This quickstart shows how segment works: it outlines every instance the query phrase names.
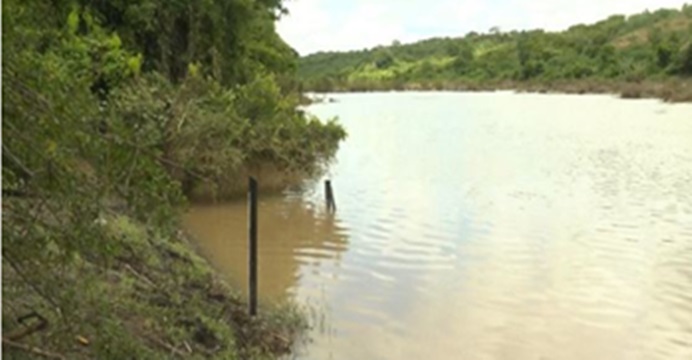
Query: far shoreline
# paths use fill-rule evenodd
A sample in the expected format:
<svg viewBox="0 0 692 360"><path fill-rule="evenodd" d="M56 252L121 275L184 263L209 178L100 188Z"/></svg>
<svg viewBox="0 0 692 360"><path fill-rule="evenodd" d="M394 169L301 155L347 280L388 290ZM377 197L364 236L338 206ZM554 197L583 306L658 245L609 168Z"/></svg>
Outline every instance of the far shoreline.
<svg viewBox="0 0 692 360"><path fill-rule="evenodd" d="M611 82L602 80L588 79L572 81L531 82L513 81L504 81L488 83L454 82L434 81L397 84L386 83L352 84L341 85L322 89L304 89L304 94L315 94L319 97L310 97L310 104L334 102L334 99L324 94L401 91L399 92L418 91L482 92L509 91L521 93L588 95L612 95L625 99L658 99L668 103L692 103L692 78L688 79L677 79Z"/></svg>

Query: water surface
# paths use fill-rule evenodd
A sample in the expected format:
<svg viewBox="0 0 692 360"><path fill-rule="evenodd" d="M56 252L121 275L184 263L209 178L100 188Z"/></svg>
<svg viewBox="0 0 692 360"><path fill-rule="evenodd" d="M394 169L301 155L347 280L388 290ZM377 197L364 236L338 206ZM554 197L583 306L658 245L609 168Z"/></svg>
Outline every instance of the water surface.
<svg viewBox="0 0 692 360"><path fill-rule="evenodd" d="M321 117L337 116L350 133L330 171L339 211L332 215L324 211L322 183L307 184L304 192L290 191L282 196L262 197L260 205L260 291L266 301L291 297L312 308L313 341L298 354L301 359L692 359L692 105L666 105L657 101L626 101L603 96L523 95L507 93L374 93L333 95L338 102L311 106L309 111ZM186 218L188 228L199 240L202 251L238 286L246 287L246 208L244 202L193 207Z"/></svg>

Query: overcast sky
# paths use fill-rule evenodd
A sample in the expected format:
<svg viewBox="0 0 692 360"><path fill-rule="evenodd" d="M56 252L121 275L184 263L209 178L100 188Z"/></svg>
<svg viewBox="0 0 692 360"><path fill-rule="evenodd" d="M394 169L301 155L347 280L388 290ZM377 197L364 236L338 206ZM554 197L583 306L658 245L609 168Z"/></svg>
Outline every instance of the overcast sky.
<svg viewBox="0 0 692 360"><path fill-rule="evenodd" d="M405 43L437 36L462 36L470 31L486 32L495 25L504 30L540 28L559 31L577 23L591 23L608 17L613 14L629 14L666 7L681 8L685 2L692 4L691 0L469 0L285 0L290 13L279 22L278 30L282 37L303 56L318 51L364 49L398 40Z"/></svg>

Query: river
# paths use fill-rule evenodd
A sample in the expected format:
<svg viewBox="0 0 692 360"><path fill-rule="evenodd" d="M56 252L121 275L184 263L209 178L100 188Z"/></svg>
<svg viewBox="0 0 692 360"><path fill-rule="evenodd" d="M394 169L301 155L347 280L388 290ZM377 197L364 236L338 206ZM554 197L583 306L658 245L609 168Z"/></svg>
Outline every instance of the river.
<svg viewBox="0 0 692 360"><path fill-rule="evenodd" d="M307 111L324 118L337 115L349 134L330 169L338 210L334 215L326 212L321 181L259 200L260 292L264 302L292 298L310 309L312 342L298 350L299 359L692 359L692 104L670 105L652 100L629 101L603 96L431 92L422 93L331 94L338 102L312 105ZM203 252L237 286L246 287L246 203L193 206L184 221Z"/></svg>

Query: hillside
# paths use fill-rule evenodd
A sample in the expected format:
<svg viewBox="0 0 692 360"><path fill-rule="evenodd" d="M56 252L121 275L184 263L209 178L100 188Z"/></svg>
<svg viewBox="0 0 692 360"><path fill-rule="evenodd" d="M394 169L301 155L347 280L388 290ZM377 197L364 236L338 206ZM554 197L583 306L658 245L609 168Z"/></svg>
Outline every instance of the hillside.
<svg viewBox="0 0 692 360"><path fill-rule="evenodd" d="M225 199L243 195L248 174L257 177L264 194L317 174L333 156L346 133L335 121L323 122L300 111L295 76L297 54L277 35L274 24L283 9L282 1L211 0L202 2L149 0L139 1L40 1L7 0L2 2L2 356L8 359L168 359L172 358L269 359L285 355L304 327L303 317L292 305L274 312L271 304L262 304L261 314L250 318L237 289L231 289L207 262L196 254L193 242L183 233L180 217L189 202L202 198Z"/></svg>
<svg viewBox="0 0 692 360"><path fill-rule="evenodd" d="M404 45L397 43L365 50L345 52L323 52L303 57L299 62L298 73L303 82L304 90L321 92L332 91L356 91L398 89L457 89L528 88L579 92L626 91L622 86L643 86L629 95L668 97L674 100L692 99L689 77L692 73L692 5L686 5L681 9L665 9L628 16L615 15L594 24L573 26L563 32L547 32L540 30L501 32L495 29L488 33L472 33L456 38L435 38Z"/></svg>

